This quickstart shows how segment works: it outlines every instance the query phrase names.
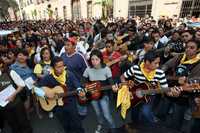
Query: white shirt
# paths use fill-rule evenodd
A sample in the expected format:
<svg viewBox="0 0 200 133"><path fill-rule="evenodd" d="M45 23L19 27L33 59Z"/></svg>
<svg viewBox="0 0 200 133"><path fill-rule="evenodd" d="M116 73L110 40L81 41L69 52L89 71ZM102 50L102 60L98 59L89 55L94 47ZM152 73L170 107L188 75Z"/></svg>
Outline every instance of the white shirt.
<svg viewBox="0 0 200 133"><path fill-rule="evenodd" d="M87 43L85 43L85 47L84 45L83 47L84 41L79 41L76 46L76 51L79 52L80 52L84 55L86 55L87 51L89 47L89 44Z"/></svg>
<svg viewBox="0 0 200 133"><path fill-rule="evenodd" d="M161 39L160 37L160 42L164 44L168 44L166 43L170 40L164 35Z"/></svg>
<svg viewBox="0 0 200 133"><path fill-rule="evenodd" d="M87 43L86 42L85 47L83 46L84 42L85 41L81 41L77 42L76 48L76 52L79 52L83 54L84 55L88 54L87 53L87 49L89 48L89 44ZM59 54L60 57L64 52L65 54L65 47L64 45Z"/></svg>
<svg viewBox="0 0 200 133"><path fill-rule="evenodd" d="M11 70L10 73L10 75L12 79L16 85L21 87L25 87L25 84L22 78L13 70Z"/></svg>

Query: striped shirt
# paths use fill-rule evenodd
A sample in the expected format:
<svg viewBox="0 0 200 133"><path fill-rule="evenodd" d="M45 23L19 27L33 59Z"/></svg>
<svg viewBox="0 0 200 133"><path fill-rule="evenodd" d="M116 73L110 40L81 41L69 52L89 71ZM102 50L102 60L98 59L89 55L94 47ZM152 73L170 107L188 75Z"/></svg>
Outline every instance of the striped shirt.
<svg viewBox="0 0 200 133"><path fill-rule="evenodd" d="M134 80L140 83L142 83L149 80L147 80L147 79L142 72L139 66L138 65L134 65L130 68L123 74L125 78L132 78L132 76ZM168 86L164 71L160 69L156 69L156 72L154 78L149 82L156 82L160 83L161 88L167 88Z"/></svg>

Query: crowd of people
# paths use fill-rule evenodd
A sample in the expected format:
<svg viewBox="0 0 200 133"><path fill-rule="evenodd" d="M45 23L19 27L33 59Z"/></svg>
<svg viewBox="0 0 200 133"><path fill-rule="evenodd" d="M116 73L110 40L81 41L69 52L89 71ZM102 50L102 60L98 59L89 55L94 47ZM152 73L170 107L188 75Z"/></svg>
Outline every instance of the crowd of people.
<svg viewBox="0 0 200 133"><path fill-rule="evenodd" d="M85 133L84 129L82 125L83 120L88 116L87 109L88 104L91 104L97 117L98 124L94 133L100 133L104 127L104 117L108 124L110 133L120 133L111 114L110 106L112 98L116 102L116 96L121 87L117 84L132 80L133 82L129 89L131 93L132 86L142 83L159 84L159 89L164 93L150 95L150 101L142 101L136 106L131 106L131 124L123 127L128 130L136 124L147 126L154 126L162 121L164 125L175 130L182 132L183 121L187 121L191 125L190 129L190 133L198 133L200 129L200 98L196 89L199 89L200 73L200 28L196 27L188 27L186 23L177 18L162 18L157 21L152 18L143 18L136 17L127 19L120 18L107 21L91 19L74 21L68 20L59 20L4 22L0 23L0 30L7 30L15 29L15 32L5 36L0 36L0 92L11 87L15 88L14 93L5 99L9 103L4 106L0 105L0 133L3 129L6 120L13 133L32 133L33 131L30 122L30 113L34 106L37 116L42 120L42 115L38 97L42 97L48 99L54 99L57 94L50 91L42 91L44 86L54 90L56 86L61 86L64 92L63 105L58 106L47 112L50 117L57 117L66 133ZM92 100L96 85L90 93L87 84L100 82L101 86L109 86L112 91L102 91L102 96ZM67 96L68 92L75 91L79 98L72 96ZM27 82L31 78L33 82L33 87L30 87ZM78 100L85 100L89 103L87 104L80 104ZM36 87L38 91L33 91Z"/></svg>

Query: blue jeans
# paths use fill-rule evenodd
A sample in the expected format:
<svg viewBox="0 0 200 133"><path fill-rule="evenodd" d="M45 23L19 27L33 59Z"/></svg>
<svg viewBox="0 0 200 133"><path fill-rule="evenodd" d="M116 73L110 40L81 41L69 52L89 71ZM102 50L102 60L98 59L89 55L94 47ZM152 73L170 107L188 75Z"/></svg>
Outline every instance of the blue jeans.
<svg viewBox="0 0 200 133"><path fill-rule="evenodd" d="M131 115L132 121L135 123L144 122L149 125L155 124L155 116L152 109L152 105L154 100L153 101L153 97L151 101L152 102L147 103L143 102L132 108Z"/></svg>
<svg viewBox="0 0 200 133"><path fill-rule="evenodd" d="M110 128L116 128L115 124L113 120L109 106L109 97L105 95L106 96L104 96L99 100L95 100L91 101L91 103L94 109L97 116L97 117L99 124L103 124L104 120L103 117L106 119L110 126Z"/></svg>

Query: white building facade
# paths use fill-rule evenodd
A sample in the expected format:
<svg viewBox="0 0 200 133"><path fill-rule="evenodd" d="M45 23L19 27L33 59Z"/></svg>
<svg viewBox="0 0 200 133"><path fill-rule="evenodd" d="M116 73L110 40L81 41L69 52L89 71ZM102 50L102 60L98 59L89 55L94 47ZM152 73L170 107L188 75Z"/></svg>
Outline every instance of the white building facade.
<svg viewBox="0 0 200 133"><path fill-rule="evenodd" d="M19 4L20 10L21 18L31 20L47 19L51 18L58 19L75 19L96 17L98 18L102 17L103 13L103 3L101 3L107 1L105 0L17 0ZM112 0L107 0L110 1ZM119 1L121 0L116 0Z"/></svg>
<svg viewBox="0 0 200 133"><path fill-rule="evenodd" d="M199 5L199 10L200 6L200 0L16 0L19 4L20 9L19 16L24 19L31 19L35 20L52 18L57 19L73 19L88 18L95 17L99 18L104 16L108 17L122 17L126 18L132 16L138 16L143 17L146 15L153 16L156 20L161 16L167 16L171 17L175 15L178 16L182 16L188 12L184 12L186 8L191 12L190 8L193 9L192 7L187 7L187 1L189 1L193 4L190 5ZM196 12L199 13L198 9ZM105 4L107 5L105 8Z"/></svg>

